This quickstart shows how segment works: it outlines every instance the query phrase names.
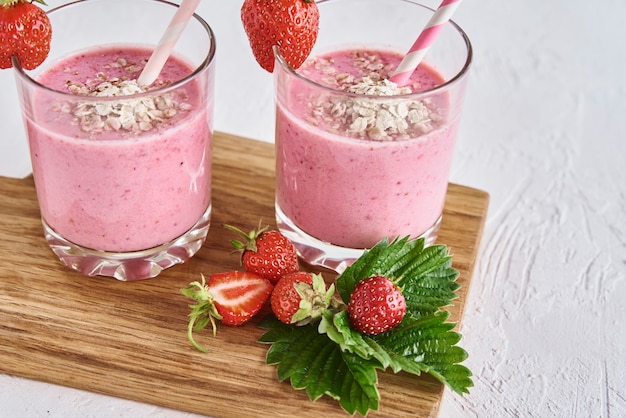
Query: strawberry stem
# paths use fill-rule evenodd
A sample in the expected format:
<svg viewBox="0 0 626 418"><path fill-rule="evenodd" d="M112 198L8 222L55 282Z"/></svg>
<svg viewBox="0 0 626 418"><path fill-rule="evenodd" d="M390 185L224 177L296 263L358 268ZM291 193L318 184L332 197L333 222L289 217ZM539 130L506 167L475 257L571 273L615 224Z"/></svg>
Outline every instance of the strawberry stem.
<svg viewBox="0 0 626 418"><path fill-rule="evenodd" d="M243 237L244 242L237 240L231 240L231 243L235 249L232 253L236 253L238 252L242 253L247 250L255 252L257 251L256 240L262 233L268 230L269 226L261 227L262 219L259 223L259 226L257 230L252 230L247 233L236 227L226 224L222 226L227 229Z"/></svg>
<svg viewBox="0 0 626 418"><path fill-rule="evenodd" d="M198 350L205 353L209 350L205 348L198 344L195 340L193 336L193 331L195 323L197 319L198 318L194 318L189 321L187 333L188 339L193 346ZM210 321L213 323L213 320Z"/></svg>

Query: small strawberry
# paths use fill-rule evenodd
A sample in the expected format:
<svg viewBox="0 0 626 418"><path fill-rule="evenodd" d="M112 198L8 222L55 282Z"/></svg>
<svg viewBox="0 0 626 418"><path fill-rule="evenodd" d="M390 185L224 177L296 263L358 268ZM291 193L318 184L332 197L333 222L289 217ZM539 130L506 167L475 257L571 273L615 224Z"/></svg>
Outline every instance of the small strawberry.
<svg viewBox="0 0 626 418"><path fill-rule="evenodd" d="M247 234L239 229L229 225L225 225L225 228L237 233L244 238L244 242L237 240L232 240L231 242L237 252L241 253L241 261L246 271L255 273L267 279L274 284L283 276L299 270L298 256L296 250L291 241L278 231L274 230L268 230L268 226L251 231Z"/></svg>
<svg viewBox="0 0 626 418"><path fill-rule="evenodd" d="M370 335L380 334L393 328L401 322L406 312L406 302L401 290L394 282L383 276L373 276L359 282L355 287L350 297L348 308L350 321L354 329L362 333Z"/></svg>
<svg viewBox="0 0 626 418"><path fill-rule="evenodd" d="M26 0L0 0L0 68L4 69L12 67L11 56L16 57L22 68L31 70L39 66L49 54L52 32L51 25L47 14L39 7ZM45 4L43 0L31 0L43 4Z"/></svg>
<svg viewBox="0 0 626 418"><path fill-rule="evenodd" d="M204 328L210 322L215 336L216 328L215 319L221 320L223 324L235 326L240 325L248 321L259 311L270 296L274 286L267 280L253 273L234 271L217 273L210 276L207 283L202 274L202 282L192 282L188 287L181 289L181 293L197 301L195 305L190 305L193 311L189 314L188 335L189 341L200 351L206 352L207 350L196 343L192 335L193 331L198 331Z"/></svg>
<svg viewBox="0 0 626 418"><path fill-rule="evenodd" d="M319 274L315 274L304 272L297 272L283 276L276 284L270 298L270 302L272 310L276 317L282 322L288 324L303 324L307 323L312 319L319 317L331 304L332 299L334 292L334 284L327 289L323 277Z"/></svg>
<svg viewBox="0 0 626 418"><path fill-rule="evenodd" d="M319 11L314 0L245 0L242 6L241 13L242 22L255 58L262 68L271 73L274 68L274 59L273 46L279 47L281 55L291 67L297 69L303 63L310 53L317 39L319 27Z"/></svg>

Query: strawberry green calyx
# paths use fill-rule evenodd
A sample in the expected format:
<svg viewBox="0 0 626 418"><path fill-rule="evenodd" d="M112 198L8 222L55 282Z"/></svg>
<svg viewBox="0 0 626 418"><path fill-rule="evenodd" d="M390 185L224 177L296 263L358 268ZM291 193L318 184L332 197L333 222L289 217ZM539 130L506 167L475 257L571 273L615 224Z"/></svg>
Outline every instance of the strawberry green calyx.
<svg viewBox="0 0 626 418"><path fill-rule="evenodd" d="M315 319L320 318L327 309L337 306L333 297L335 290L334 284L331 284L327 290L326 285L321 274L312 274L313 284L301 282L295 283L294 286L298 294L301 298L298 310L292 318L292 324L303 325L308 323Z"/></svg>
<svg viewBox="0 0 626 418"><path fill-rule="evenodd" d="M0 6L5 7L10 7L14 6L19 3L38 3L43 5L47 5L44 0L0 0Z"/></svg>
<svg viewBox="0 0 626 418"><path fill-rule="evenodd" d="M207 286L204 275L201 274L201 282L195 281L185 288L181 289L181 293L186 296L197 301L197 303L189 306L192 310L189 316L189 320L187 333L190 343L197 349L202 352L207 352L208 350L197 343L193 337L193 331L198 331L204 328L210 322L212 326L214 337L216 334L216 326L215 319L222 320L222 316L218 312L213 302L213 298Z"/></svg>

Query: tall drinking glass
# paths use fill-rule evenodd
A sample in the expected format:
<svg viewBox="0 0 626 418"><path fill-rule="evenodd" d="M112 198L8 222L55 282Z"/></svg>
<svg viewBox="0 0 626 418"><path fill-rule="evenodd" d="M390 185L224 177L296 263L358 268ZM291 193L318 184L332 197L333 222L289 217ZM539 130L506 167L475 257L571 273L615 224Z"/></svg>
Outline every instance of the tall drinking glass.
<svg viewBox="0 0 626 418"><path fill-rule="evenodd" d="M305 262L340 271L383 238L424 237L428 245L434 243L440 225L461 114L464 91L472 57L471 41L454 21L447 24L407 85L397 86L388 82L389 77L433 14L433 10L412 0L319 0L320 17L319 37L309 60L295 72L277 52L275 71L276 131L276 212L278 228L292 240Z"/></svg>
<svg viewBox="0 0 626 418"><path fill-rule="evenodd" d="M36 71L25 71L14 61L17 84L29 143L34 180L43 223L45 239L58 258L69 267L86 275L111 276L124 281L154 277L164 269L186 261L203 245L210 224L211 204L211 156L216 40L209 25L197 15L191 19L156 82L147 87L137 85L136 80L177 9L176 4L158 0L90 0L73 2L49 11L53 35L50 55Z"/></svg>

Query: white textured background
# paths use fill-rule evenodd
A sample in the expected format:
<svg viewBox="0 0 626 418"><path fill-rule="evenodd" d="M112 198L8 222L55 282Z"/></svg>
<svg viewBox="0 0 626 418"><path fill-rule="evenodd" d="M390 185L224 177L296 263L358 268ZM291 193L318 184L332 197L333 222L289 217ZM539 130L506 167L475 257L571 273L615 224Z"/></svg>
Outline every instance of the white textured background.
<svg viewBox="0 0 626 418"><path fill-rule="evenodd" d="M462 345L471 354L466 363L475 374L475 386L465 398L446 392L440 417L626 417L626 219L626 121L626 0L466 0L459 8L454 19L466 30L475 48L475 62L467 96L465 113L451 181L489 191L491 198L489 215L462 328ZM238 18L241 0L204 0L198 11L214 28L218 41L218 74L215 129L265 141L273 142L272 79L254 63ZM192 417L184 413L4 375L0 375L0 417ZM0 175L23 176L29 172L28 156L11 71L0 71ZM64 2L47 0L50 7ZM427 1L434 8L439 2Z"/></svg>

